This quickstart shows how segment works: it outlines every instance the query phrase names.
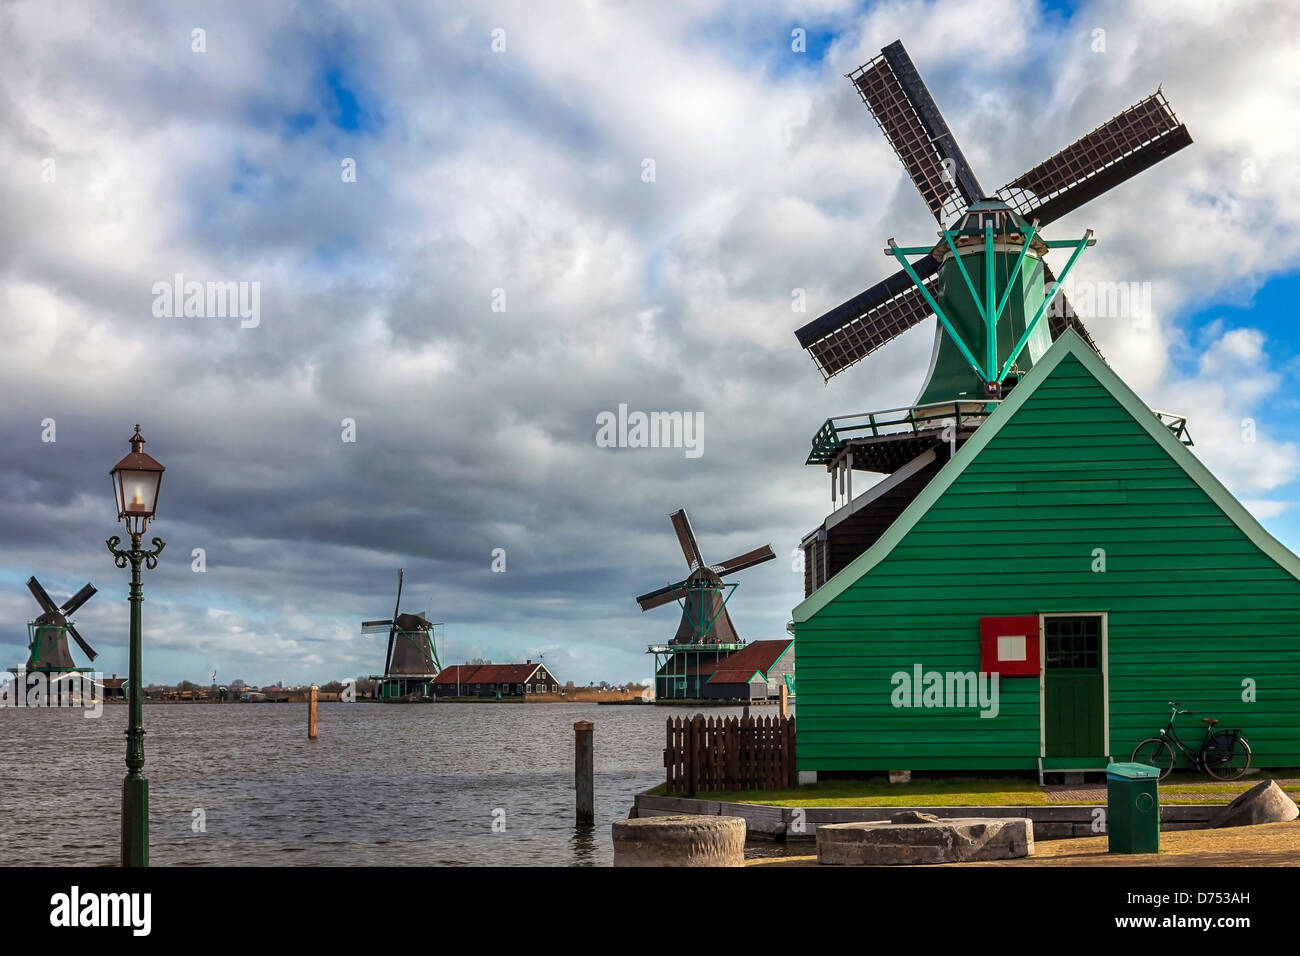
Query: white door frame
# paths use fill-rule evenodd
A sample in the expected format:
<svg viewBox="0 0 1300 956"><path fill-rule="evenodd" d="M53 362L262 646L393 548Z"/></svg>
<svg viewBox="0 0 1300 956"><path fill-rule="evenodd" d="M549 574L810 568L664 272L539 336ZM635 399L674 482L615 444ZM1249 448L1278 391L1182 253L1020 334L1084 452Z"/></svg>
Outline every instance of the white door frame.
<svg viewBox="0 0 1300 956"><path fill-rule="evenodd" d="M1059 612L1039 612L1039 706L1040 728L1040 759L1046 759L1046 727L1045 698L1046 649L1045 620L1050 617L1101 617L1100 637L1100 658L1103 681L1103 747L1106 752L1102 755L1110 758L1110 707L1109 684L1108 635L1108 611L1093 611Z"/></svg>

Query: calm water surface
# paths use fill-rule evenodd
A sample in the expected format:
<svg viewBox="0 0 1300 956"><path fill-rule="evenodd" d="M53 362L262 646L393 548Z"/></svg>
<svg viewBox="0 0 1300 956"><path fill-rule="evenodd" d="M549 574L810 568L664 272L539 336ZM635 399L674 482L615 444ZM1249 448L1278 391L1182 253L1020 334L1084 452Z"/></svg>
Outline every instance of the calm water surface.
<svg viewBox="0 0 1300 956"><path fill-rule="evenodd" d="M306 704L219 705L213 704L147 705L145 711L147 775L151 790L151 862L156 865L611 865L610 822L627 816L635 793L662 782L665 719L695 712L688 708L578 704L460 704L404 705L322 703L318 741L306 740ZM91 720L80 710L0 708L0 836L8 865L117 865L127 707L115 704ZM596 725L596 827L573 826L573 722L588 719ZM206 832L194 832L195 810L203 810ZM739 714L738 710L717 709L710 716ZM493 832L494 820L504 822L504 832Z"/></svg>

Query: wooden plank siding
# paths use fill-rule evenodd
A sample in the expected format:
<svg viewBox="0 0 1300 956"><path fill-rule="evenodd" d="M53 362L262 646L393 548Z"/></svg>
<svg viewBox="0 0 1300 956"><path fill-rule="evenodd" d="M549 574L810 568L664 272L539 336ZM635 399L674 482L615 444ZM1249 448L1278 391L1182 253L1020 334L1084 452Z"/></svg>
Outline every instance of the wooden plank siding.
<svg viewBox="0 0 1300 956"><path fill-rule="evenodd" d="M1185 741L1200 743L1203 715L1219 717L1222 727L1240 727L1253 748L1256 767L1300 766L1300 582L1250 537L1071 351L1052 368L891 551L805 620L796 620L799 673L798 767L802 770L926 769L1033 769L1040 754L1039 680L1027 677L1001 678L999 716L981 719L977 709L891 707L891 674L922 664L925 670L970 672L980 669L979 620L982 616L1107 613L1110 754L1125 760L1135 744L1164 725L1172 698L1199 713L1178 722ZM1257 681L1257 703L1242 702L1245 678ZM1094 549L1105 549L1106 572L1093 572Z"/></svg>

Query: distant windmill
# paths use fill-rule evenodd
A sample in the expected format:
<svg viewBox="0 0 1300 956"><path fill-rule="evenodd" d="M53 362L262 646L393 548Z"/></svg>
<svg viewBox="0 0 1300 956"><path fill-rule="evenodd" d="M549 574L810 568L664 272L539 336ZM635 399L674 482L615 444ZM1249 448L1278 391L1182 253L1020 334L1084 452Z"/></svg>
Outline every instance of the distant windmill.
<svg viewBox="0 0 1300 956"><path fill-rule="evenodd" d="M399 698L414 694L424 697L429 696L429 684L441 669L433 637L434 623L430 622L425 614L399 613L404 577L404 569L399 569L397 597L392 618L362 622L362 634L389 633L383 676L380 680L380 696L386 698Z"/></svg>
<svg viewBox="0 0 1300 956"><path fill-rule="evenodd" d="M735 644L740 642L725 606L737 584L723 582L723 577L774 559L775 554L769 544L715 565L707 565L701 554L686 513L683 508L669 516L687 563L689 573L686 579L637 597L642 612L675 601L681 602L683 609L682 619L672 643L679 644Z"/></svg>
<svg viewBox="0 0 1300 956"><path fill-rule="evenodd" d="M82 637L68 618L87 602L98 590L89 583L60 606L56 605L36 578L32 576L26 584L43 611L29 626L29 658L26 665L27 671L78 671L68 646L68 636L72 638L92 662L98 655Z"/></svg>

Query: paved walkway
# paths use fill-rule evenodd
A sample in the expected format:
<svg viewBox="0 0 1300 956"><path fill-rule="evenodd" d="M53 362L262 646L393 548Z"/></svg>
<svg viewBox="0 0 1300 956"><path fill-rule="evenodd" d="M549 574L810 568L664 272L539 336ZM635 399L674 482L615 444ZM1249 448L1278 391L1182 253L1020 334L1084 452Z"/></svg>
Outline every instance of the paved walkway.
<svg viewBox="0 0 1300 956"><path fill-rule="evenodd" d="M1106 836L1035 842L1035 855L1026 858L978 863L949 863L941 866L1074 866L1097 867L1230 866L1300 866L1300 821L1255 826L1218 829L1161 832L1159 854L1109 854ZM770 866L817 866L815 855L748 860L747 865Z"/></svg>
<svg viewBox="0 0 1300 956"><path fill-rule="evenodd" d="M1219 829L1161 832L1159 854L1109 854L1106 836L1036 842L1034 856L1021 859L957 865L988 866L1123 866L1128 867L1201 866L1300 866L1300 821Z"/></svg>
<svg viewBox="0 0 1300 956"><path fill-rule="evenodd" d="M1237 786L1241 793L1269 777L1260 775L1253 775L1231 784L1215 781L1197 782L1178 782L1160 785L1160 794L1174 797L1178 803L1228 803L1235 794L1202 789L1210 787ZM1049 803L1090 803L1105 804L1107 799L1107 786L1101 783L1082 785L1046 785L1041 788ZM1295 799L1300 798L1300 778L1282 778L1275 781Z"/></svg>

